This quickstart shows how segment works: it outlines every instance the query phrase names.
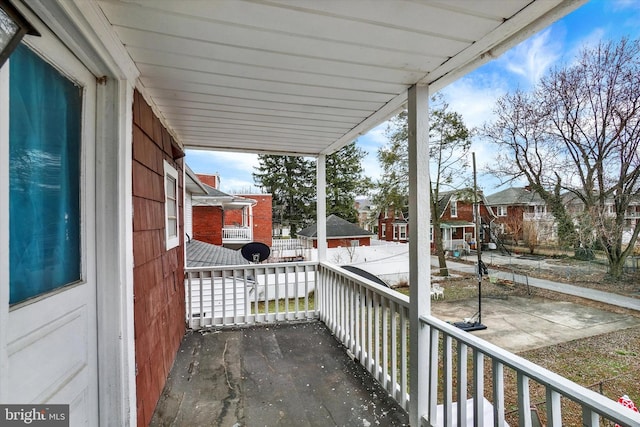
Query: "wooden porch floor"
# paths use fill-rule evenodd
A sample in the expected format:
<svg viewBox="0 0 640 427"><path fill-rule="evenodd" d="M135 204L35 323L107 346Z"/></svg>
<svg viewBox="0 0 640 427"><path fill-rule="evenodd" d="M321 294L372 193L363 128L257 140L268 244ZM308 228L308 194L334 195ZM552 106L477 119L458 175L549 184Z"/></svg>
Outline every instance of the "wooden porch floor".
<svg viewBox="0 0 640 427"><path fill-rule="evenodd" d="M152 420L152 426L350 426L395 426L408 425L408 415L378 384L366 370L349 358L344 348L321 322L287 323L245 328L189 332L184 338Z"/></svg>

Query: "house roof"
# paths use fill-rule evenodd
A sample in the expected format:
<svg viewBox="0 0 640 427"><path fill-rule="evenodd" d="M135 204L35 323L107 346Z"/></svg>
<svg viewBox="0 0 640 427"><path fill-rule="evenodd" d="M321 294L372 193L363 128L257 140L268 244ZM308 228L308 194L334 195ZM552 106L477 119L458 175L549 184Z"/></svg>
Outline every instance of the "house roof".
<svg viewBox="0 0 640 427"><path fill-rule="evenodd" d="M207 190L205 187L205 185L191 169L188 165L185 164L185 185L187 192L198 195L202 195L207 194Z"/></svg>
<svg viewBox="0 0 640 427"><path fill-rule="evenodd" d="M186 248L186 263L187 267L202 267L226 265L239 265L250 264L247 260L243 258L239 250L234 250L192 239L185 244Z"/></svg>
<svg viewBox="0 0 640 427"><path fill-rule="evenodd" d="M485 197L489 206L507 205L540 205L545 203L538 193L523 187L512 187Z"/></svg>
<svg viewBox="0 0 640 427"><path fill-rule="evenodd" d="M257 204L256 200L240 196L229 195L207 184L202 184L207 193L204 195L194 195L193 200L193 206L220 206L226 210L241 209L248 206L253 206Z"/></svg>
<svg viewBox="0 0 640 427"><path fill-rule="evenodd" d="M137 79L139 90L179 143L190 148L276 154L310 155L331 154L399 111L407 101L407 89L414 85L427 85L435 92L501 54L581 5L585 0L494 0L478 1L403 2L367 0L351 1L252 1L218 0L214 1L98 0L78 4L93 21L88 23L108 50L127 64L126 71L132 81Z"/></svg>
<svg viewBox="0 0 640 427"><path fill-rule="evenodd" d="M330 215L326 221L326 228L327 238L331 239L351 237L367 237L374 234L335 215ZM317 224L311 225L298 232L298 237L317 238Z"/></svg>

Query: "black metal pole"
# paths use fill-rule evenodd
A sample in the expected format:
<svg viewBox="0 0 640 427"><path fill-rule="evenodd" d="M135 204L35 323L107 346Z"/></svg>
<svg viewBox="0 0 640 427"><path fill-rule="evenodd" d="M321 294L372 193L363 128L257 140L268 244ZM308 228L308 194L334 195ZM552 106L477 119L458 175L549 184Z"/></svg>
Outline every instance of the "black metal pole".
<svg viewBox="0 0 640 427"><path fill-rule="evenodd" d="M482 323L482 308L481 304L482 298L482 276L483 272L482 265L481 252L480 229L481 224L480 217L480 208L478 200L478 196L476 166L475 152L472 153L473 171L474 193L475 227L476 235L475 237L477 254L478 272L478 323Z"/></svg>

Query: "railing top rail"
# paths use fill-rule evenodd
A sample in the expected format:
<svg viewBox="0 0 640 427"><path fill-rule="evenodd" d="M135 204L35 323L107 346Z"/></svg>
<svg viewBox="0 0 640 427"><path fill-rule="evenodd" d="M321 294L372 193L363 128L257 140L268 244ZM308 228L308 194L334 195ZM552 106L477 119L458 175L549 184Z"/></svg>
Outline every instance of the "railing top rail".
<svg viewBox="0 0 640 427"><path fill-rule="evenodd" d="M345 276L350 280L356 282L369 289L379 294L381 294L388 299L404 307L409 308L409 297L400 293L378 284L354 273L348 271L328 262L321 262L320 266L339 274Z"/></svg>
<svg viewBox="0 0 640 427"><path fill-rule="evenodd" d="M640 414L629 411L621 411L621 405L593 391L579 385L557 374L514 354L510 353L499 347L432 316L420 316L420 320L476 350L499 361L504 365L517 371L525 373L527 377L549 387L564 396L581 404L606 417L628 425L640 425Z"/></svg>
<svg viewBox="0 0 640 427"><path fill-rule="evenodd" d="M185 272L219 271L222 270L235 270L263 268L284 267L307 266L317 266L319 263L316 261L306 261L302 262L288 262L272 263L250 264L227 265L221 266L190 267L185 267Z"/></svg>

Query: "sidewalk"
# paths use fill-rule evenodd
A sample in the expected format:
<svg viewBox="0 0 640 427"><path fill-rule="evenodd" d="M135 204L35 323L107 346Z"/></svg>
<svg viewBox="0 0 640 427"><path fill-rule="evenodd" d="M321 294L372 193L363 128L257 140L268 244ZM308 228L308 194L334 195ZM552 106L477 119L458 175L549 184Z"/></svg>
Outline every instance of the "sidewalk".
<svg viewBox="0 0 640 427"><path fill-rule="evenodd" d="M528 276L528 282L530 286L562 293L629 309L640 312L640 299L583 287ZM474 274L477 274L476 266L454 261L447 260L447 266L451 270ZM504 271L493 270L490 275L503 279L510 280L512 277L512 273ZM437 257L432 257L431 262L432 266L438 266ZM492 263L497 264L495 257Z"/></svg>

